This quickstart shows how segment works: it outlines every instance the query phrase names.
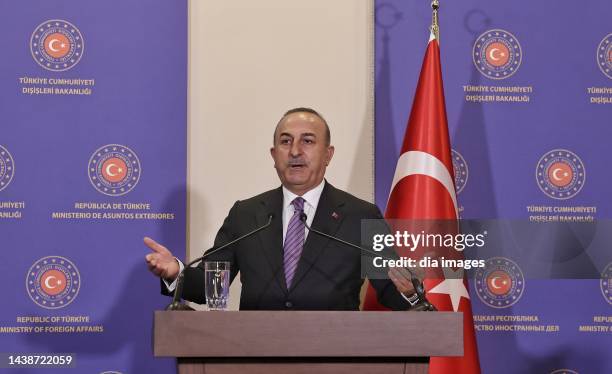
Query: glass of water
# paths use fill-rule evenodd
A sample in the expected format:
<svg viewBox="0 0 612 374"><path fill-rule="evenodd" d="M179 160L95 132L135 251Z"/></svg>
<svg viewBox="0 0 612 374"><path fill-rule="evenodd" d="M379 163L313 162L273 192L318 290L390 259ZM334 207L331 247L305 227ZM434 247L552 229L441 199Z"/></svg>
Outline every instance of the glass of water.
<svg viewBox="0 0 612 374"><path fill-rule="evenodd" d="M230 278L230 262L222 261L207 261L205 264L205 294L207 305L209 310L226 310L229 296Z"/></svg>

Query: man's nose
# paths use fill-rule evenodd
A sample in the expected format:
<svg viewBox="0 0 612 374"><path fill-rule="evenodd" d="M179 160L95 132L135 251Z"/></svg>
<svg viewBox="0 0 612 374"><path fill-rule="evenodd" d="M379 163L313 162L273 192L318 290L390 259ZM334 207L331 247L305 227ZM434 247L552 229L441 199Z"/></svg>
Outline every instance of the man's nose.
<svg viewBox="0 0 612 374"><path fill-rule="evenodd" d="M291 147L290 152L291 156L296 157L300 155L302 151L301 144L298 140L298 142L293 142Z"/></svg>

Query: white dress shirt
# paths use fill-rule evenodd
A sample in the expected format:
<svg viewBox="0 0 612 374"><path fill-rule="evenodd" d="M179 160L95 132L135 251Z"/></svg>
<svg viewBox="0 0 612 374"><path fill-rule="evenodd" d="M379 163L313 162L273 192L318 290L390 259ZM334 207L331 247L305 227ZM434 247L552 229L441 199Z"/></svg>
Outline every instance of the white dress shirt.
<svg viewBox="0 0 612 374"><path fill-rule="evenodd" d="M325 184L325 179L321 183L301 196L305 200L304 205L304 212L307 217L306 224L311 227L313 221L320 198ZM283 244L285 241L286 235L289 222L294 213L294 207L292 201L299 196L290 191L284 186L282 187L283 193L283 210L282 214L283 232ZM308 230L304 227L305 233L305 240L308 235Z"/></svg>

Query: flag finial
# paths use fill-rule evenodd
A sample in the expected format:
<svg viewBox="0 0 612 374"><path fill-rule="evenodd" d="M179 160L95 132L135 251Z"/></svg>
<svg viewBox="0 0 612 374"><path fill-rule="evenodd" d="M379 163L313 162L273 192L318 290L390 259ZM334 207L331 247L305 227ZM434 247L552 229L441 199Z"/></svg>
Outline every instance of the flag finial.
<svg viewBox="0 0 612 374"><path fill-rule="evenodd" d="M431 32L439 43L439 23L438 14L439 4L439 0L433 0L431 1L432 13L432 17Z"/></svg>

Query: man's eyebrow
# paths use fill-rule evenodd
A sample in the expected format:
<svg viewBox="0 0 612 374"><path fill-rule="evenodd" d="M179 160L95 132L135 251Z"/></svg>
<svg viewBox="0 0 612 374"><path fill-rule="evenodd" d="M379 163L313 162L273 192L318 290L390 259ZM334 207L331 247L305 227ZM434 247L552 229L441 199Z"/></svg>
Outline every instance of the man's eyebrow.
<svg viewBox="0 0 612 374"><path fill-rule="evenodd" d="M305 137L309 136L316 137L316 135L315 133L307 132L306 133L302 133L301 132L300 137ZM281 137L285 136L293 138L294 137L292 134L285 132L282 133L278 136Z"/></svg>

